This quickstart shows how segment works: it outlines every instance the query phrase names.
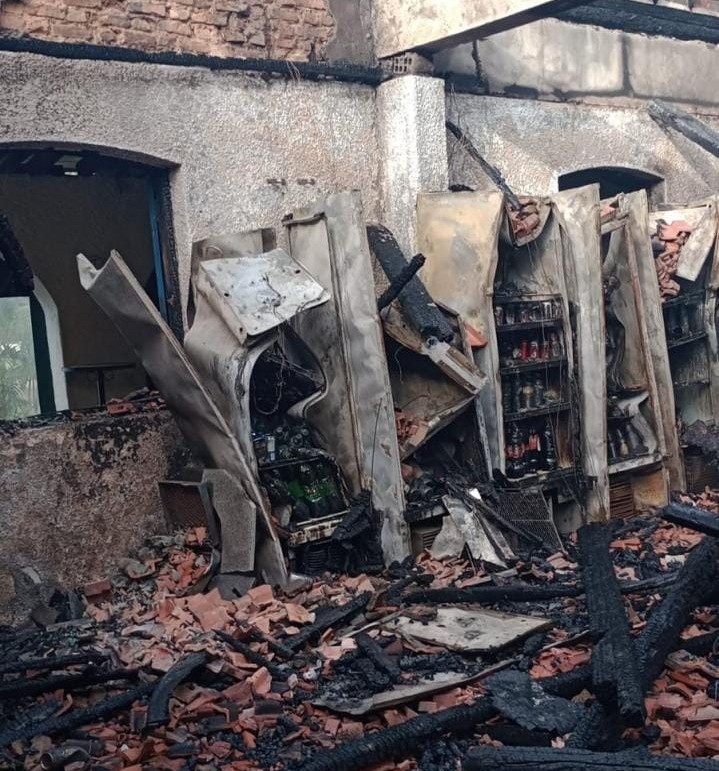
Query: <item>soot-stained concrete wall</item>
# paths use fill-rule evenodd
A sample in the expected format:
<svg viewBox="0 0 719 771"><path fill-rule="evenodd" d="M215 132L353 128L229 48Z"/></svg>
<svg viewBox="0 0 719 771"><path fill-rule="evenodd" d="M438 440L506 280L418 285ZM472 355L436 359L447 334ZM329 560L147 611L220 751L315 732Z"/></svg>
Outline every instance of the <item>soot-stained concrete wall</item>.
<svg viewBox="0 0 719 771"><path fill-rule="evenodd" d="M560 175L574 171L596 167L618 167L648 172L664 179L662 194L665 200L672 202L687 202L703 198L719 189L719 160L674 132L669 134L658 127L644 110L637 108L558 103L534 100L454 94L447 99L447 116L464 129L484 157L499 168L509 185L518 192L538 195L556 192ZM448 151L451 182L483 189L491 187L489 180L451 139ZM715 116L703 115L702 119L715 126L719 123Z"/></svg>
<svg viewBox="0 0 719 771"><path fill-rule="evenodd" d="M0 568L0 617L31 609L19 607L27 598L14 596L13 576L26 567L33 567L45 584L71 587L107 575L119 560L138 548L146 536L165 530L165 525L156 482L177 472L190 458L172 416L164 411L112 417L100 412L45 425L0 424Z"/></svg>
<svg viewBox="0 0 719 771"><path fill-rule="evenodd" d="M242 73L141 64L59 60L37 55L2 53L0 57L0 144L33 142L47 145L109 149L137 160L147 159L170 167L175 229L181 286L186 299L192 242L210 235L263 227L281 227L281 218L292 209L311 203L322 195L339 190L360 189L367 219L376 218L378 211L378 156L375 126L375 90L368 86L330 82L297 82L280 79L265 79Z"/></svg>
<svg viewBox="0 0 719 771"><path fill-rule="evenodd" d="M716 90L713 75L719 66L719 47L707 43L646 36L563 22L550 18L497 34L477 42L481 75L488 93L549 99L599 102L656 99L665 99L681 103L711 106L716 104ZM435 61L436 71L476 75L478 67L470 44L464 44L436 54Z"/></svg>

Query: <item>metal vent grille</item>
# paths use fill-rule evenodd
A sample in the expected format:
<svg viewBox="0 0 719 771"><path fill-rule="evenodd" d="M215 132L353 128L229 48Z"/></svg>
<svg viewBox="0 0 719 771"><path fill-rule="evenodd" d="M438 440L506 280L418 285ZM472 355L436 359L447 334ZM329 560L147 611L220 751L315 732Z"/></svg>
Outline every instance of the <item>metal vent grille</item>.
<svg viewBox="0 0 719 771"><path fill-rule="evenodd" d="M182 529L192 527L208 527L208 508L211 513L211 499L207 483L182 481L163 480L158 482L160 497L168 524L173 529Z"/></svg>
<svg viewBox="0 0 719 771"><path fill-rule="evenodd" d="M499 516L512 524L520 530L540 539L546 547L556 551L563 550L563 545L546 500L541 492L532 490L522 491L501 490L498 495L499 503L497 509Z"/></svg>
<svg viewBox="0 0 719 771"><path fill-rule="evenodd" d="M687 492L694 494L703 493L706 487L714 489L719 488L719 470L712 464L706 461L704 457L700 455L690 454L685 454L684 458L687 486Z"/></svg>
<svg viewBox="0 0 719 771"><path fill-rule="evenodd" d="M637 512L636 511L632 480L631 476L627 478L615 481L611 483L609 492L610 498L610 519L622 519L634 516Z"/></svg>
<svg viewBox="0 0 719 771"><path fill-rule="evenodd" d="M430 550L434 542L441 529L442 526L441 521L438 523L422 523L411 526L411 547L413 556L417 556L426 550Z"/></svg>
<svg viewBox="0 0 719 771"><path fill-rule="evenodd" d="M299 569L303 572L309 575L319 575L328 570L330 565L341 563L344 553L341 547L329 538L328 540L306 544L305 546L301 547Z"/></svg>

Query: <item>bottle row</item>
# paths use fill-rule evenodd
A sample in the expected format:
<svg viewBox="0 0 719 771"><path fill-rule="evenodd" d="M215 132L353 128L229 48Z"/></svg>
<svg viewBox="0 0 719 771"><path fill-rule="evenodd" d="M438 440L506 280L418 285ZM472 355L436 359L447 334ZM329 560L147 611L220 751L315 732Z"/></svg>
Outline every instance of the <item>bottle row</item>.
<svg viewBox="0 0 719 771"><path fill-rule="evenodd" d="M521 379L518 373L508 382L504 382L502 391L503 411L505 415L541 408L561 403L562 399L560 389L546 383L542 375L538 375L534 378Z"/></svg>
<svg viewBox="0 0 719 771"><path fill-rule="evenodd" d="M303 463L263 472L262 478L272 505L277 506L288 505L292 507L291 521L299 522L322 517L342 511L345 505L330 465L326 462L315 462L313 463Z"/></svg>
<svg viewBox="0 0 719 771"><path fill-rule="evenodd" d="M619 427L609 428L607 436L608 456L610 462L618 462L625 459L642 456L648 454L648 448L641 433L630 421Z"/></svg>
<svg viewBox="0 0 719 771"><path fill-rule="evenodd" d="M565 354L564 334L560 331L552 331L547 338L535 338L531 339L519 338L513 341L507 341L501 346L500 357L502 364L510 366L514 364L534 361L539 362L562 358Z"/></svg>
<svg viewBox="0 0 719 771"><path fill-rule="evenodd" d="M506 477L515 479L544 470L551 471L557 469L557 458L553 431L551 423L548 419L540 430L536 425L522 430L518 424L513 424L508 434L508 440L505 451L506 459Z"/></svg>
<svg viewBox="0 0 719 771"><path fill-rule="evenodd" d="M548 300L541 302L523 302L495 306L494 312L496 325L501 326L543 321L553 321L562 319L562 303L558 300Z"/></svg>

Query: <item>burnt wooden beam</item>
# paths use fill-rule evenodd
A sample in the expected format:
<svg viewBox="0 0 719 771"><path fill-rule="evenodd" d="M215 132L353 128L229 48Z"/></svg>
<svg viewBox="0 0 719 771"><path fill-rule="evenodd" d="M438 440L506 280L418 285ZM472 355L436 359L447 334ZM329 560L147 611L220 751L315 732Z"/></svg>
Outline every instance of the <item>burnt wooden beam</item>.
<svg viewBox="0 0 719 771"><path fill-rule="evenodd" d="M165 724L170 720L169 701L175 689L183 682L188 679L193 672L207 663L210 657L205 651L187 655L172 666L158 682L149 701L146 726L151 727Z"/></svg>
<svg viewBox="0 0 719 771"><path fill-rule="evenodd" d="M62 656L31 658L7 662L0 665L0 675L22 672L30 670L38 671L57 670L76 665L85 665L102 661L108 658L108 654L94 651L81 652Z"/></svg>
<svg viewBox="0 0 719 771"><path fill-rule="evenodd" d="M665 756L653 756L648 753L633 751L612 753L604 752L593 752L568 748L560 749L537 747L503 747L499 748L487 747L475 747L470 750L463 765L463 771L558 771L581 771L585 769L598 769L598 771L711 771L716 765L716 761L676 758Z"/></svg>
<svg viewBox="0 0 719 771"><path fill-rule="evenodd" d="M400 272L387 289L380 297L377 303L378 311L381 311L394 301L407 284L425 264L426 260L424 255L417 253L411 260Z"/></svg>
<svg viewBox="0 0 719 771"><path fill-rule="evenodd" d="M714 156L719 157L719 133L700 120L686 112L664 102L658 100L651 103L648 109L650 117L663 128L670 128L678 132Z"/></svg>
<svg viewBox="0 0 719 771"><path fill-rule="evenodd" d="M0 702L17 699L29 696L35 696L60 689L67 691L73 691L112 681L129 680L136 678L138 674L138 670L126 669L117 669L105 671L92 668L83 672L59 675L43 678L23 678L10 681L0 687Z"/></svg>
<svg viewBox="0 0 719 771"><path fill-rule="evenodd" d="M143 684L133 689L109 698L85 708L73 710L56 717L51 717L0 733L0 749L15 742L41 735L50 736L67 733L83 726L95 723L106 719L152 693L155 683L150 684Z"/></svg>
<svg viewBox="0 0 719 771"><path fill-rule="evenodd" d="M719 516L713 513L694 507L672 503L662 509L660 513L662 518L672 523L686 527L713 537L719 537Z"/></svg>
<svg viewBox="0 0 719 771"><path fill-rule="evenodd" d="M328 629L347 621L365 609L372 595L372 592L363 592L344 605L340 606L326 606L316 611L316 618L314 623L304 628L298 633L283 639L283 644L288 648L294 651L298 650L306 643L317 639Z"/></svg>
<svg viewBox="0 0 719 771"><path fill-rule="evenodd" d="M593 691L603 705L609 709L617 708L627 724L633 726L641 726L644 720L644 703L637 657L610 552L611 532L604 523L592 523L584 526L578 531L579 556L589 615L590 629L594 642L591 664L592 668Z"/></svg>
<svg viewBox="0 0 719 771"><path fill-rule="evenodd" d="M664 600L651 614L647 624L635 641L635 645L640 667L642 691L648 692L664 667L667 655L683 645L680 639L681 632L689 622L693 609L711 600L719 574L717 563L719 556L719 545L715 538L707 537L691 551ZM595 702L586 712L568 743L572 748L587 749L592 746L609 722L610 716L599 702ZM620 727L615 724L608 726L616 735Z"/></svg>
<svg viewBox="0 0 719 771"><path fill-rule="evenodd" d="M372 638L364 632L360 632L354 637L358 648L374 665L378 669L382 671L390 677L394 683L401 678L401 671L395 662L389 657L381 646Z"/></svg>
<svg viewBox="0 0 719 771"><path fill-rule="evenodd" d="M483 697L469 705L453 707L436 713L411 718L402 724L372 733L360 739L349 741L330 750L319 750L300 767L299 771L360 771L378 763L406 756L421 743L438 738L447 733L456 735L471 732L476 725L484 722L496 713L489 698Z"/></svg>
<svg viewBox="0 0 719 771"><path fill-rule="evenodd" d="M584 591L581 586L574 584L552 584L545 586L537 586L515 582L503 586L481 585L459 589L453 587L412 591L402 598L403 604L433 603L473 603L490 604L507 601L516 602L533 602L566 597L577 597Z"/></svg>
<svg viewBox="0 0 719 771"><path fill-rule="evenodd" d="M410 324L424 339L435 338L445 342L453 341L454 335L451 327L430 296L421 280L415 274L398 293L398 300ZM397 281L407 267L407 262L401 249L393 235L386 227L379 225L371 225L366 228L371 250L391 284Z"/></svg>
<svg viewBox="0 0 719 771"><path fill-rule="evenodd" d="M551 14L560 20L573 23L591 25L631 33L685 40L701 41L712 44L719 44L719 17L665 6L657 6L630 0L597 0L593 2Z"/></svg>

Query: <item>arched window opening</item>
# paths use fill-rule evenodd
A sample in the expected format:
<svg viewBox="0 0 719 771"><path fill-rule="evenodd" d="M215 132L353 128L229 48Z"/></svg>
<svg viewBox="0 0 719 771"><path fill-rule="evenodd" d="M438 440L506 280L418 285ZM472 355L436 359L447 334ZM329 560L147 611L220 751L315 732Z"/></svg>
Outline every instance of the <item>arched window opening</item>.
<svg viewBox="0 0 719 771"><path fill-rule="evenodd" d="M0 323L9 339L0 338L0 368L18 375L5 390L16 395L5 409L0 399L0 418L15 418L60 410L93 408L149 385L142 366L121 334L80 286L75 255L83 253L99 266L103 264L113 249L119 252L157 307L177 332L182 327L171 226L167 170L91 151L33 147L0 149L0 211L6 215L17 249L6 249L10 257L0 260Z"/></svg>
<svg viewBox="0 0 719 771"><path fill-rule="evenodd" d="M601 199L611 198L621 193L628 193L642 190L646 190L651 203L659 203L663 202L664 186L664 181L662 177L645 171L623 167L612 167L608 166L587 168L563 174L559 178L558 182L559 190L566 190L593 184L599 184Z"/></svg>

